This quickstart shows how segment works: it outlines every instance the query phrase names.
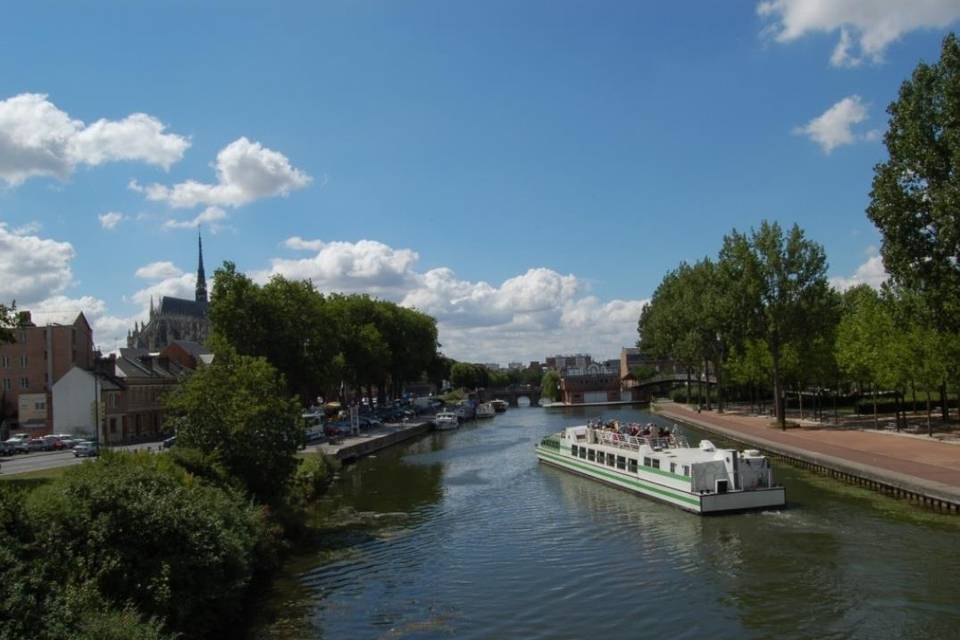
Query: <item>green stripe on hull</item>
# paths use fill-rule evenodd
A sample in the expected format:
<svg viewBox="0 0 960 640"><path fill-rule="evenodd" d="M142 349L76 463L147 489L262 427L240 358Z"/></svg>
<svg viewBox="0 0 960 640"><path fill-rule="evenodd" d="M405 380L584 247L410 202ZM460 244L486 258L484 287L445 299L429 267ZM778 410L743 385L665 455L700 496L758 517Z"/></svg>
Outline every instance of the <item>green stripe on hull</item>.
<svg viewBox="0 0 960 640"><path fill-rule="evenodd" d="M604 480L612 482L654 497L675 502L682 502L687 504L679 505L685 508L689 505L693 506L699 513L701 506L700 499L677 489L656 485L643 480L627 477L575 461L537 446L536 451L546 461L554 462L559 465L573 469Z"/></svg>

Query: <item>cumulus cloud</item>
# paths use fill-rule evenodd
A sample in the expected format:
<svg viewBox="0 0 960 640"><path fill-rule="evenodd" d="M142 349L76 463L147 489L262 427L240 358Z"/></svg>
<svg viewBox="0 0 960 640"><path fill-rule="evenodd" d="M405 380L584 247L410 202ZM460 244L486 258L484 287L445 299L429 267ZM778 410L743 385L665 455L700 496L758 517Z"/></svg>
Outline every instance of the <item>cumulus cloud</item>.
<svg viewBox="0 0 960 640"><path fill-rule="evenodd" d="M889 276L885 269L882 259L875 247L869 247L868 252L868 259L857 268L852 276L837 276L830 279L830 283L838 290L843 291L862 284L866 284L875 289L879 289Z"/></svg>
<svg viewBox="0 0 960 640"><path fill-rule="evenodd" d="M283 243L291 250L316 252L312 256L298 259L279 258L272 260L270 269L252 273L255 280L264 282L273 275L309 279L323 292L367 292L425 312L437 318L444 352L453 357L475 361L503 361L521 359L540 359L556 351L590 351L599 357L617 356L621 347L635 343L637 321L645 300L614 300L603 302L589 294L587 285L572 274L562 274L547 268L532 268L498 284L460 279L452 268L442 267L421 272L416 268L419 256L414 250L394 248L376 241L364 240L355 243L308 240L295 236Z"/></svg>
<svg viewBox="0 0 960 640"><path fill-rule="evenodd" d="M102 228L108 230L112 230L118 226L126 217L122 214L117 212L108 212L103 214L99 214L98 217Z"/></svg>
<svg viewBox="0 0 960 640"><path fill-rule="evenodd" d="M812 33L831 33L839 31L839 38L830 59L832 65L842 67L858 66L864 59L880 63L888 46L909 32L920 29L936 29L945 28L960 18L960 4L954 0L839 0L830 2L822 0L765 0L757 5L757 13L768 21L764 31L782 43L789 43Z"/></svg>
<svg viewBox="0 0 960 640"><path fill-rule="evenodd" d="M854 95L844 98L829 108L822 114L813 119L803 126L795 128L793 132L798 135L804 135L820 146L825 154L830 154L836 147L852 144L859 140L874 141L880 138L879 131L873 130L860 134L854 131L853 127L867 119L867 109L859 95Z"/></svg>
<svg viewBox="0 0 960 640"><path fill-rule="evenodd" d="M159 280L179 277L184 272L169 261L157 261L136 269L135 276L142 279L155 280Z"/></svg>
<svg viewBox="0 0 960 640"><path fill-rule="evenodd" d="M188 138L165 131L167 126L152 116L138 112L118 121L101 119L89 125L71 117L47 99L47 95L25 93L0 101L0 180L11 186L18 186L31 177L48 176L65 179L80 165L95 166L110 161L139 161L167 169L182 158L190 143Z"/></svg>
<svg viewBox="0 0 960 640"><path fill-rule="evenodd" d="M75 254L73 247L69 242L60 242L27 233L15 233L8 230L6 223L0 222L0 301L9 301L15 299L20 303L32 303L51 295L59 294L71 283L72 273L70 264Z"/></svg>
<svg viewBox="0 0 960 640"><path fill-rule="evenodd" d="M228 218L228 214L224 209L214 206L209 206L192 219L182 220L169 219L164 222L163 227L167 229L181 229L185 228L192 229L205 225L214 233L218 232L222 227L222 222Z"/></svg>
<svg viewBox="0 0 960 640"><path fill-rule="evenodd" d="M217 182L213 184L190 180L170 186L155 184L143 186L134 181L129 184L133 190L143 193L149 200L165 202L176 208L188 208L201 205L225 207L237 207L262 198L287 195L292 191L305 187L312 181L311 177L293 166L283 154L241 137L228 145L218 153L215 165Z"/></svg>

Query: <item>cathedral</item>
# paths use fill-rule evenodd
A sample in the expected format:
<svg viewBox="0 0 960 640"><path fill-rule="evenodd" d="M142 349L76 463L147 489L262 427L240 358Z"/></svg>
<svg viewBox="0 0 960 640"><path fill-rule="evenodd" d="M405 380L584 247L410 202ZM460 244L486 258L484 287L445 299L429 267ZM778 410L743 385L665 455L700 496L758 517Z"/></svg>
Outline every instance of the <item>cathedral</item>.
<svg viewBox="0 0 960 640"><path fill-rule="evenodd" d="M178 339L203 344L209 334L208 301L202 251L202 238L198 236L199 259L196 280L195 300L191 300L165 296L161 298L159 306L155 307L152 299L147 323L137 323L127 337L127 347L157 352Z"/></svg>

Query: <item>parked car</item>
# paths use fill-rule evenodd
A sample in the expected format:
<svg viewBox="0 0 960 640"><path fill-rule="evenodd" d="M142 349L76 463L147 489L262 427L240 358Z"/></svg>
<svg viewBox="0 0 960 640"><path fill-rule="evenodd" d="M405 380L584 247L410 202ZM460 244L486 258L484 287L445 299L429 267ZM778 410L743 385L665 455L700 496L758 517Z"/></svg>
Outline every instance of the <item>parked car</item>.
<svg viewBox="0 0 960 640"><path fill-rule="evenodd" d="M97 443L87 440L78 442L73 451L75 457L95 457L99 455L99 449Z"/></svg>
<svg viewBox="0 0 960 640"><path fill-rule="evenodd" d="M73 436L63 435L58 436L58 437L64 449L70 449L74 448L81 439Z"/></svg>
<svg viewBox="0 0 960 640"><path fill-rule="evenodd" d="M53 446L42 438L32 438L34 439L27 440L26 443L29 452L36 452L51 451Z"/></svg>
<svg viewBox="0 0 960 640"><path fill-rule="evenodd" d="M161 444L161 448L166 449L173 448L176 444L177 436L173 435L163 440Z"/></svg>
<svg viewBox="0 0 960 640"><path fill-rule="evenodd" d="M13 445L5 441L0 442L0 456L11 456L17 453Z"/></svg>
<svg viewBox="0 0 960 640"><path fill-rule="evenodd" d="M48 444L50 450L60 450L66 447L64 446L63 440L60 436L52 435L48 435L41 438L44 442Z"/></svg>
<svg viewBox="0 0 960 640"><path fill-rule="evenodd" d="M29 453L30 449L27 445L27 439L20 437L12 437L3 443L8 446L11 452L10 455L16 454Z"/></svg>

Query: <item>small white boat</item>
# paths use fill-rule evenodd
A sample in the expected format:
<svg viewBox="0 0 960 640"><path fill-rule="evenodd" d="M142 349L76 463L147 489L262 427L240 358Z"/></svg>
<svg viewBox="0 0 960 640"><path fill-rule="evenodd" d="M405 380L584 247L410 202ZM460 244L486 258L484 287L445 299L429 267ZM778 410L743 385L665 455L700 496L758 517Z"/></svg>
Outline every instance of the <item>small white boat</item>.
<svg viewBox="0 0 960 640"><path fill-rule="evenodd" d="M476 411L476 418L480 419L485 418L491 418L495 417L496 411L492 403L482 403L477 406Z"/></svg>
<svg viewBox="0 0 960 640"><path fill-rule="evenodd" d="M506 412L509 406L507 402L501 399L496 399L489 402L494 408L496 413L501 413Z"/></svg>
<svg viewBox="0 0 960 640"><path fill-rule="evenodd" d="M785 503L785 489L775 484L769 461L756 450L717 449L709 440L702 440L697 447L688 447L684 437L675 431L663 434L657 429L644 429L651 435L631 435L597 424L569 427L560 432L546 437L535 448L540 461L580 475L671 504L692 512L702 514L782 507Z"/></svg>
<svg viewBox="0 0 960 640"><path fill-rule="evenodd" d="M434 422L437 430L449 430L458 428L460 425L460 420L457 414L452 412L441 412L436 414Z"/></svg>

